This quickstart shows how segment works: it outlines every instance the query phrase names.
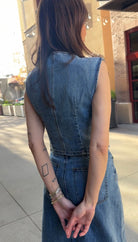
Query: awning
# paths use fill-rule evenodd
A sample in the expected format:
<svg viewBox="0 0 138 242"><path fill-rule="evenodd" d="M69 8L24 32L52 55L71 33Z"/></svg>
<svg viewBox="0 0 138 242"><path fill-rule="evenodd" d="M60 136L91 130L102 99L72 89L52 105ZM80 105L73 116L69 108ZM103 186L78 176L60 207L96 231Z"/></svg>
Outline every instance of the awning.
<svg viewBox="0 0 138 242"><path fill-rule="evenodd" d="M8 79L8 84L11 85L18 86L19 84L17 80L16 80L14 76Z"/></svg>
<svg viewBox="0 0 138 242"><path fill-rule="evenodd" d="M134 12L138 12L138 0L109 0L108 3L104 4L100 7L98 9L108 10L115 11L123 11ZM96 0L98 1L102 1L102 2L106 0Z"/></svg>

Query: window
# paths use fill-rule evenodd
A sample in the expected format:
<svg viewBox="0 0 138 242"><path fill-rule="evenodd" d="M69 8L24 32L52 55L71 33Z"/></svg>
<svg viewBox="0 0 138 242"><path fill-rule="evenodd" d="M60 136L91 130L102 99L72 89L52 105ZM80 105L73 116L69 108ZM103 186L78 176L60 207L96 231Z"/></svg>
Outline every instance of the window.
<svg viewBox="0 0 138 242"><path fill-rule="evenodd" d="M138 31L134 32L129 34L130 44L130 52L134 52L138 51Z"/></svg>

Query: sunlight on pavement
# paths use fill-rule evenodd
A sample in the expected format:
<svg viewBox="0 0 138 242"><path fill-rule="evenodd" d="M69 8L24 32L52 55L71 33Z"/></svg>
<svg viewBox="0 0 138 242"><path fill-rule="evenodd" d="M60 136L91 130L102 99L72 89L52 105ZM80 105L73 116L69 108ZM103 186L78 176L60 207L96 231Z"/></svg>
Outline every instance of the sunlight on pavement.
<svg viewBox="0 0 138 242"><path fill-rule="evenodd" d="M137 234L138 222L138 211L137 207L138 201L138 147L138 124L131 125L119 125L118 128L110 130L110 149L114 158L114 162L118 173L119 184L123 202L126 229L128 241L137 241L136 238L138 238ZM20 167L20 165L24 166L31 164L35 165L33 157L29 149L28 144L26 127L25 122L25 118L12 117L0 116L0 125L1 129L0 136L0 147L2 152L6 152L8 154L2 154L3 159L10 159L6 161L10 167L9 166L9 170L14 168L12 166L15 160L16 165ZM45 143L48 150L50 150L48 137L45 133ZM9 171L3 166L3 170L2 175L5 180L5 174L9 175ZM12 169L12 174L10 171L10 176L15 173ZM37 177L37 170L35 167L35 173ZM14 183L9 186L13 187L15 185ZM28 180L30 175L28 172ZM20 174L21 177L24 174ZM14 179L18 179L15 176Z"/></svg>

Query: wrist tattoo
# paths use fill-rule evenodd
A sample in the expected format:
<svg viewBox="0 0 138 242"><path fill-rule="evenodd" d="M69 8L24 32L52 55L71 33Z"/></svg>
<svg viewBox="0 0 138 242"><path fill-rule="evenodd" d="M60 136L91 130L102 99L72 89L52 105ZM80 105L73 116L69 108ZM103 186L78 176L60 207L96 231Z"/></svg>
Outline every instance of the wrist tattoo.
<svg viewBox="0 0 138 242"><path fill-rule="evenodd" d="M52 180L53 183L57 180L56 177Z"/></svg>
<svg viewBox="0 0 138 242"><path fill-rule="evenodd" d="M44 177L45 177L49 175L49 170L47 162L46 165L45 163L42 167L41 165L42 175Z"/></svg>

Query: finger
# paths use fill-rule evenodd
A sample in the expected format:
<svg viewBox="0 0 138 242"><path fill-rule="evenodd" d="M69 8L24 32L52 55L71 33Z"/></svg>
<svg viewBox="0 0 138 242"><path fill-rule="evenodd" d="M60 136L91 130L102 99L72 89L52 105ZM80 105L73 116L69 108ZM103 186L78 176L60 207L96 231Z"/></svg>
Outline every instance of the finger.
<svg viewBox="0 0 138 242"><path fill-rule="evenodd" d="M76 227L74 226L72 230L75 231Z"/></svg>
<svg viewBox="0 0 138 242"><path fill-rule="evenodd" d="M86 225L83 231L84 232L82 232L78 235L81 237L85 235L87 234L85 233L87 233L89 229L89 225Z"/></svg>
<svg viewBox="0 0 138 242"><path fill-rule="evenodd" d="M74 238L77 238L79 232L82 226L82 224L78 224L73 235Z"/></svg>
<svg viewBox="0 0 138 242"><path fill-rule="evenodd" d="M81 231L85 230L84 229L84 226L82 224Z"/></svg>
<svg viewBox="0 0 138 242"><path fill-rule="evenodd" d="M75 218L72 216L69 221L66 227L66 231L65 231L68 239L69 238L70 238L72 231L75 226L76 222L76 218Z"/></svg>

